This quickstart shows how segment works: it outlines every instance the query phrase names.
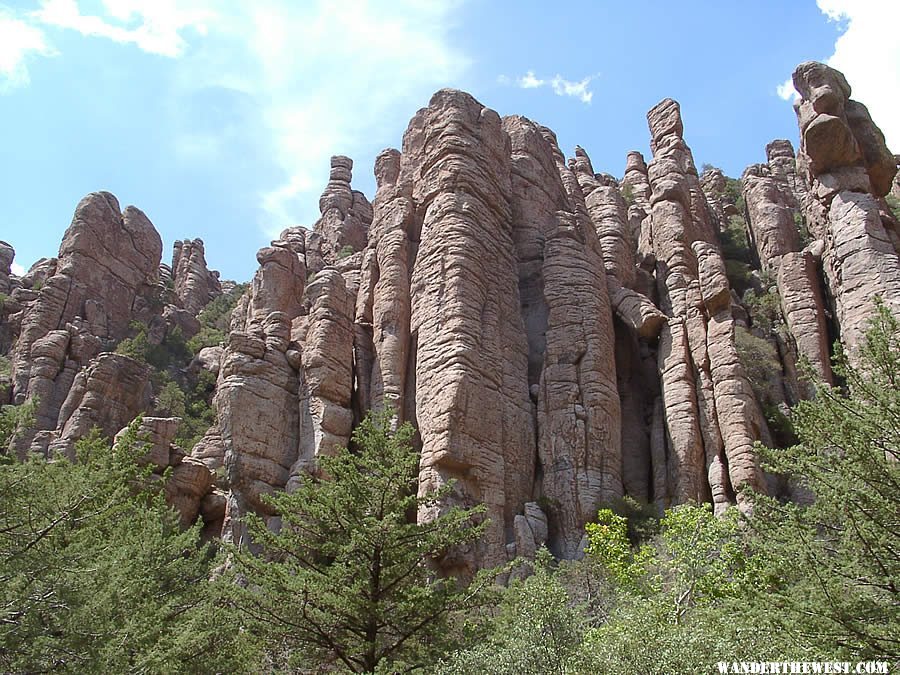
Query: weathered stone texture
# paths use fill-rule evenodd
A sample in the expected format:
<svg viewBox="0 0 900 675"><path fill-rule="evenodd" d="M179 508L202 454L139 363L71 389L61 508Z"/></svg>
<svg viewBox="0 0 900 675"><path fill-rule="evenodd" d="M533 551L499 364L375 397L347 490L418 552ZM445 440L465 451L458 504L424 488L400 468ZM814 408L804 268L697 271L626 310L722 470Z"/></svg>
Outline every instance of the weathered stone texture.
<svg viewBox="0 0 900 675"><path fill-rule="evenodd" d="M824 265L842 341L849 350L852 361L873 310L872 298L880 295L894 311L900 310L900 262L888 228L883 223L877 198L889 192L897 169L896 162L885 146L883 135L873 122L864 105L850 99L851 88L840 72L821 63L807 62L798 66L793 75L794 86L803 98L795 105L801 134L801 147L798 163L811 187L806 219L818 227L825 239Z"/></svg>
<svg viewBox="0 0 900 675"><path fill-rule="evenodd" d="M313 236L307 237L307 254L313 256L307 258L306 264L312 272L317 272L326 264L334 264L344 257L361 250L366 246L368 230L373 218L373 209L364 194L351 188L351 182L353 162L349 157L335 156L331 158L330 179L319 201L320 218L313 227Z"/></svg>
<svg viewBox="0 0 900 675"><path fill-rule="evenodd" d="M682 138L683 128L678 103L667 98L648 112L654 157L649 166L651 193L651 242L657 263L657 279L663 298L663 308L671 318L663 329L658 353L663 410L667 433L668 484L664 494L673 502L713 499L719 512L726 506L733 493L746 486L762 488L757 460L752 450L752 442L759 438L760 413L736 355L731 317L731 292L718 248L713 219L689 149ZM728 386L721 373L741 379L741 386ZM707 177L707 190L714 188L714 178ZM750 508L739 496L741 508Z"/></svg>
<svg viewBox="0 0 900 675"><path fill-rule="evenodd" d="M108 192L88 194L77 206L72 223L64 235L57 261L40 269L49 272L36 295L23 310L19 335L13 355L13 396L16 403L38 399L35 430L19 438L17 447L20 452L29 447L35 435L39 438L35 450L44 450L51 434L68 419L60 410L79 371L105 348L109 349L126 334L133 319L149 320L155 310L153 303L159 292L157 281L162 246L158 233L144 214L131 205L121 212L117 200ZM103 368L94 370L115 382L115 375L104 370L110 361L105 359ZM126 423L127 419L107 431L111 435Z"/></svg>
<svg viewBox="0 0 900 675"><path fill-rule="evenodd" d="M208 269L205 258L204 242L200 239L175 241L173 249L173 256L171 268L175 294L180 300L183 308L196 316L209 301L222 294L222 289L218 279L218 273Z"/></svg>
<svg viewBox="0 0 900 675"><path fill-rule="evenodd" d="M531 496L534 449L527 377L527 346L519 310L517 265L514 257L510 195L510 141L502 130L499 116L462 92L441 89L414 117L404 137L401 173L411 178L418 215L419 246L411 276L411 333L415 342L416 414L423 445L420 467L420 491L429 491L457 478L455 498L465 503L485 502L491 522L474 555L443 562L448 568L495 564L505 559L505 543L515 515ZM430 509L423 509L419 518L428 519Z"/></svg>
<svg viewBox="0 0 900 675"><path fill-rule="evenodd" d="M126 356L110 353L102 353L76 375L66 398L61 407L53 440L49 446L50 455L58 453L74 459L74 443L85 436L96 426L106 437L111 437L130 422L138 413L149 407L151 395L147 366Z"/></svg>

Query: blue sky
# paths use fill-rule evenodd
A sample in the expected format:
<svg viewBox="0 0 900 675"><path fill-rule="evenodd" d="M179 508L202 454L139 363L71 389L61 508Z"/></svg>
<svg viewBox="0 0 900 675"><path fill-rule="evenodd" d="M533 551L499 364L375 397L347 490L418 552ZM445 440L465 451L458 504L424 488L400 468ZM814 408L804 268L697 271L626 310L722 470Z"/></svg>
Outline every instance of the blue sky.
<svg viewBox="0 0 900 675"><path fill-rule="evenodd" d="M381 148L399 145L410 116L441 86L463 88L502 114L523 114L554 129L568 157L578 143L589 152L596 170L622 175L626 151L637 148L649 156L645 111L667 95L681 101L688 143L698 164L711 163L738 177L746 164L764 160L764 145L773 138L798 136L786 81L796 64L807 59L828 60L846 73L857 98L867 104L892 148L900 149L900 44L894 34L900 22L900 2L885 0L628 1L576 0L554 6L540 1L462 0L309 1L283 0L0 0L0 126L3 130L3 158L0 162L0 238L15 245L18 264L26 268L41 256L54 256L77 201L89 191L106 190L146 211L162 235L166 260L174 238L203 237L209 263L226 277L246 281L256 268L255 251L288 225L313 225L332 153L354 158L354 186L373 196L372 162Z"/></svg>

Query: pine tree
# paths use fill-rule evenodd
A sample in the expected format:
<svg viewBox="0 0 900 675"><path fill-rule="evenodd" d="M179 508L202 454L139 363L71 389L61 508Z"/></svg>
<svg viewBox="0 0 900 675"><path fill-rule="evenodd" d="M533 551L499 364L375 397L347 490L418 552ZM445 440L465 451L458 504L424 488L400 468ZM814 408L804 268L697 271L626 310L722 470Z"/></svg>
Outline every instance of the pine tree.
<svg viewBox="0 0 900 675"><path fill-rule="evenodd" d="M150 481L150 470L138 463L144 451L133 428L113 447L95 434L77 443L77 463L58 458L31 457L22 462L8 458L0 464L0 672L41 672L52 670L79 672L215 672L224 668L232 673L246 666L239 631L226 607L213 604L207 580L217 561L212 547L200 543L198 526L183 531L173 510L166 505L162 491Z"/></svg>
<svg viewBox="0 0 900 675"><path fill-rule="evenodd" d="M293 665L308 667L336 662L354 672L372 672L388 663L397 668L431 663L444 651L449 638L448 623L452 612L472 606L489 582L489 575L481 575L468 587L436 573L434 563L446 551L475 541L484 531L483 508L445 508L440 516L428 523L416 523L417 508L442 501L450 487L417 497L417 454L410 445L415 430L407 423L392 433L390 412L368 416L353 433L354 452L343 448L333 455L319 457L318 477L307 476L292 493L278 493L266 499L281 517L281 531L271 532L259 517L248 518L249 537L265 552L258 557L243 549L234 550L234 572L247 583L235 586L234 604L254 619L273 652L291 653Z"/></svg>
<svg viewBox="0 0 900 675"><path fill-rule="evenodd" d="M801 443L795 447L766 452L770 470L789 476L809 494L809 504L784 503L760 497L752 523L760 552L777 552L770 560L770 574L781 582L768 589L770 599L778 603L779 611L772 614L799 641L817 644L835 656L858 659L900 657L900 323L880 301L853 366L838 344L834 371L845 383L844 391L818 383L815 400L803 402L792 412L792 421Z"/></svg>

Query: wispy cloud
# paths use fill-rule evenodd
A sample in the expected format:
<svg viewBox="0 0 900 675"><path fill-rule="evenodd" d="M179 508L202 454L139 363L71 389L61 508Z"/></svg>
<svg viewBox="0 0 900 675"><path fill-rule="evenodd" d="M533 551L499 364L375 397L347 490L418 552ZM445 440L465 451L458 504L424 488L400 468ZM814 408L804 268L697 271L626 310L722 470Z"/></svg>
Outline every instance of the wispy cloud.
<svg viewBox="0 0 900 675"><path fill-rule="evenodd" d="M528 89L541 87L545 85L546 81L536 77L533 71L529 71L524 75L516 80L516 84L521 88Z"/></svg>
<svg viewBox="0 0 900 675"><path fill-rule="evenodd" d="M257 195L262 229L269 233L299 222L308 224L318 216L317 196L327 181L331 154L374 156L383 144L399 142L398 130L437 87L457 85L469 62L450 38L458 8L466 0L304 0L255 0L251 3L225 3L217 0L42 0L34 11L0 15L0 86L28 84L25 60L31 54L50 54L54 50L48 39L59 31L75 32L87 38L108 40L154 55L171 58L173 78L169 106L180 127L172 131L173 150L180 161L202 164L234 156L234 143L250 144L264 158L267 186ZM217 119L193 103L211 97L239 102L240 111L226 103ZM357 175L372 169L362 163L356 167Z"/></svg>
<svg viewBox="0 0 900 675"><path fill-rule="evenodd" d="M41 29L19 18L0 7L0 93L28 84L30 80L26 62L33 55L49 56L55 53Z"/></svg>
<svg viewBox="0 0 900 675"><path fill-rule="evenodd" d="M42 0L40 8L31 15L41 24L58 28L74 30L85 36L106 38L122 44L131 44L148 53L174 58L183 55L187 44L181 33L190 29L201 35L206 35L207 23L216 15L211 9L172 0L103 0L104 16L82 13L77 0Z"/></svg>
<svg viewBox="0 0 900 675"><path fill-rule="evenodd" d="M24 275L26 271L24 267L18 263L14 262L11 265L11 270L13 274L20 277Z"/></svg>
<svg viewBox="0 0 900 675"><path fill-rule="evenodd" d="M469 64L465 56L453 45L450 36L459 0L389 0L367 2L363 0L303 2L258 0L210 25L210 39L198 56L184 65L181 84L186 90L200 85L238 91L257 104L261 128L247 129L248 134L262 134L260 141L270 147L270 157L283 172L283 179L260 195L265 231L272 232L299 222L309 224L318 217L317 196L327 181L331 154L374 156L386 142L399 142L398 131L436 88L455 85ZM369 173L372 167L358 162L355 174Z"/></svg>
<svg viewBox="0 0 900 675"><path fill-rule="evenodd" d="M784 100L789 101L796 99L799 95L796 91L793 84L792 78L788 77L784 82L776 87L776 92L778 96Z"/></svg>
<svg viewBox="0 0 900 675"><path fill-rule="evenodd" d="M548 87L557 95L575 98L586 104L590 104L594 94L589 88L590 83L597 78L598 74L590 75L578 81L569 80L558 74L548 79L540 78L530 69L526 74L511 81L509 77L501 75L498 79L499 84L512 84L523 89L533 89Z"/></svg>

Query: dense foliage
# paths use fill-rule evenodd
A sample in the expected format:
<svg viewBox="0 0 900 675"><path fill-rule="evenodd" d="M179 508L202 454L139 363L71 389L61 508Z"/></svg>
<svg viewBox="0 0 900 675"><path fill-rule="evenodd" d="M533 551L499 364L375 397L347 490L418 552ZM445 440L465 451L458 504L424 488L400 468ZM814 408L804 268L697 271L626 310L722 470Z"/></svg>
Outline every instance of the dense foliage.
<svg viewBox="0 0 900 675"><path fill-rule="evenodd" d="M756 494L753 516L746 518L733 511L715 518L708 505L683 505L665 512L658 536L644 523L637 541L623 510L601 509L596 522L588 525L589 544L583 561L552 566L546 558L538 562L534 577L507 590L499 618L488 618L489 636L482 644L456 652L448 661L444 672L542 672L565 673L602 672L676 673L712 672L720 661L829 661L900 660L900 355L900 326L884 307L880 307L854 368L839 349L834 371L847 383L844 391L818 384L816 399L799 404L792 418L801 443L779 451L762 449L770 470L794 485L795 501L786 502Z"/></svg>
<svg viewBox="0 0 900 675"><path fill-rule="evenodd" d="M505 587L491 585L487 574L468 587L434 573L434 561L459 546L471 545L483 530L482 510L447 509L429 525L415 523L416 508L442 499L444 492L418 496L412 427L393 428L388 414L367 418L356 431L351 448L321 459L317 473L302 480L294 491L268 498L280 525L251 516L246 523L253 550L231 546L218 553L200 541L197 527L182 530L140 460L142 450L133 432L114 448L94 436L78 444L78 461L0 458L0 670L98 672L302 672L583 673L604 672L675 673L713 672L720 661L834 661L900 661L900 324L881 304L866 339L850 359L838 348L835 369L844 389L817 384L815 399L800 404L791 414L799 443L776 451L761 449L769 471L791 488L791 502L754 494L752 516L730 511L715 517L708 505L685 504L661 514L627 499L602 509L587 528L588 544L584 560L556 562L545 549L532 562L518 561L503 572L512 579ZM0 419L0 442L27 421L27 410L5 409Z"/></svg>
<svg viewBox="0 0 900 675"><path fill-rule="evenodd" d="M237 285L230 291L215 298L205 306L198 316L198 320L200 324L200 331L187 342L187 346L194 355L204 348L217 345L224 342L228 332L232 312L238 301L248 287L246 283Z"/></svg>
<svg viewBox="0 0 900 675"><path fill-rule="evenodd" d="M366 417L352 436L357 452L345 450L319 458L320 479L309 475L291 492L272 495L267 501L281 517L281 529L273 533L259 517L248 518L249 538L266 553L254 557L246 548L234 549L234 572L249 582L246 588L234 585L234 606L251 621L273 652L284 651L292 668L331 662L355 672L372 672L380 667L403 668L432 663L450 644L450 613L472 607L489 579L483 575L467 587L433 572L433 561L450 549L475 541L483 531L482 509L448 508L429 524L417 524L415 514L418 507L434 505L448 493L449 488L417 496L417 454L412 448L413 428L405 423L393 433L389 412Z"/></svg>
<svg viewBox="0 0 900 675"><path fill-rule="evenodd" d="M166 506L160 490L150 482L150 473L137 462L143 451L132 430L114 448L95 435L77 443L78 463L56 458L52 461L33 457L23 461L0 458L0 668L5 672L213 672L242 666L241 637L226 615L213 604L206 582L216 562L213 549L199 541L199 527L181 530L176 514Z"/></svg>

